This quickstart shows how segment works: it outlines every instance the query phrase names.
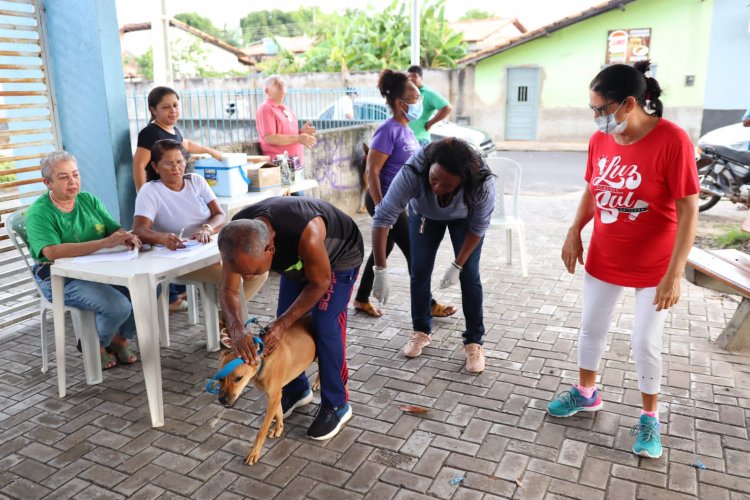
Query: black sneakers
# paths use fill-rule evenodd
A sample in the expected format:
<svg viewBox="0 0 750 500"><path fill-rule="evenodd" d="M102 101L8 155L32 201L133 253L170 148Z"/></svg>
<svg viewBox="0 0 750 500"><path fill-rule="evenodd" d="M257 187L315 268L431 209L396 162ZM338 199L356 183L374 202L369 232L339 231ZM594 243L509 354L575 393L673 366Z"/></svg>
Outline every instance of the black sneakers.
<svg viewBox="0 0 750 500"><path fill-rule="evenodd" d="M352 414L351 406L346 402L342 407L334 408L321 404L318 410L318 412L307 433L308 437L317 440L326 440L334 437L351 418Z"/></svg>
<svg viewBox="0 0 750 500"><path fill-rule="evenodd" d="M296 408L309 404L313 401L313 392L308 388L305 392L288 397L288 396L282 394L282 399L281 401L283 416L285 418L289 417Z"/></svg>

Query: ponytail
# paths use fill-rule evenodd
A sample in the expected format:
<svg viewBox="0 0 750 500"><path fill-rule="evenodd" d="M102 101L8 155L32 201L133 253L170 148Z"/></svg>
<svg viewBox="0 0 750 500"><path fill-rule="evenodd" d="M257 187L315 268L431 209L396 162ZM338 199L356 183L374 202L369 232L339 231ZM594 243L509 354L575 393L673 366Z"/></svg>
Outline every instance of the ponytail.
<svg viewBox="0 0 750 500"><path fill-rule="evenodd" d="M657 80L650 76L650 61L648 60L636 62L634 66L644 77L646 84L646 89L642 103L646 108L652 111L655 116L661 117L663 113L663 104L660 99L660 96L662 92L661 88Z"/></svg>

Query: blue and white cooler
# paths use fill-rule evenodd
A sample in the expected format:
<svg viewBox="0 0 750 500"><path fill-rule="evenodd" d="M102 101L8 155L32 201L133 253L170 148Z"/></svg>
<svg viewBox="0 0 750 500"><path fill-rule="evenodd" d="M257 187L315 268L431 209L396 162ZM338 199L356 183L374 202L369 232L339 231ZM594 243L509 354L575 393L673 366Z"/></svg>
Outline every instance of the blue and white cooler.
<svg viewBox="0 0 750 500"><path fill-rule="evenodd" d="M246 170L247 162L247 154L239 153L224 153L220 162L211 157L197 159L194 164L195 172L200 175L203 176L216 195L222 197L231 197L243 194L248 191L250 180L247 176Z"/></svg>

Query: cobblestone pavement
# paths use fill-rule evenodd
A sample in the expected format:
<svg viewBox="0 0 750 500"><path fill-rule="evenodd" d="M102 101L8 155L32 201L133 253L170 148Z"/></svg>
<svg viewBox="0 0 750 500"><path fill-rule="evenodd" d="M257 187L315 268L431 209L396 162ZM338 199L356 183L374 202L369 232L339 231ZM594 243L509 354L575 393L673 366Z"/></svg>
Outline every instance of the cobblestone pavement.
<svg viewBox="0 0 750 500"><path fill-rule="evenodd" d="M234 409L225 409L203 390L206 379L216 371L218 354L206 352L203 326L187 326L185 313L172 315L172 347L162 349L166 426L151 428L140 364L106 371L102 385L86 386L81 358L70 339L67 344L69 396L58 399L55 370L40 374L39 322L31 320L2 338L0 373L0 498L265 498L374 499L405 498L674 498L737 499L750 497L750 357L721 352L712 345L737 306L736 298L684 284L684 298L669 316L665 331L663 396L660 407L665 453L660 460L639 459L630 452L630 429L637 421L640 401L628 342L633 294L626 294L613 323L611 342L604 357L600 387L606 404L599 413L554 420L543 412L548 400L576 379L576 340L581 311L581 274L567 275L559 259L559 247L579 195L523 196L530 255L529 278L522 279L516 254L512 266L505 265L504 234L489 233L482 258L485 303L487 368L480 376L463 372L462 315L435 321L434 340L421 357L407 361L399 352L410 330L407 275L403 258L395 252L391 262L393 295L382 319L372 319L350 311L348 349L353 419L337 437L321 444L304 436L315 411L314 404L300 409L285 421L285 434L279 439L268 440L260 463L249 468L243 462L266 406L258 390L249 388ZM272 280L251 304L251 313L268 320L275 307L276 280ZM436 293L437 298L460 306L458 287ZM437 280L450 260L447 243L438 257ZM425 414L407 414L398 407L404 403L429 408ZM366 230L369 219L361 217L361 227Z"/></svg>

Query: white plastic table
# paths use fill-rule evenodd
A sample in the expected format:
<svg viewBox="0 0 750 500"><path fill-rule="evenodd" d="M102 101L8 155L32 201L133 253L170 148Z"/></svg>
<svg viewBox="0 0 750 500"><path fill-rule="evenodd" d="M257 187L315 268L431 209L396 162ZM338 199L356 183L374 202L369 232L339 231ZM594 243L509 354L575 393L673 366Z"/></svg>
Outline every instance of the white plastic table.
<svg viewBox="0 0 750 500"><path fill-rule="evenodd" d="M72 278L127 287L130 293L133 308L144 378L152 423L154 427L164 426L164 419L159 339L166 329L166 323L156 296L156 288L159 283L165 283L182 275L220 262L220 254L214 240L212 244L201 250L187 253L180 258L168 258L158 255L156 250L141 252L137 259L117 262L73 263L73 259L58 259L51 267L52 297L59 396L64 397L66 392L65 339L64 304L63 296L64 278ZM205 316L209 351L217 351L219 347L218 315L216 288L208 285L202 301ZM89 383L101 383L101 369L98 369L99 380L89 380ZM167 293L164 289L159 300L166 300ZM96 363L101 362L97 354Z"/></svg>
<svg viewBox="0 0 750 500"><path fill-rule="evenodd" d="M232 197L217 197L217 201L229 219L240 210L245 207L274 196L280 196L285 194L306 191L313 191L313 197L319 197L319 185L317 181L313 179L302 179L297 181L289 186L280 186L268 188L261 191L248 192Z"/></svg>

